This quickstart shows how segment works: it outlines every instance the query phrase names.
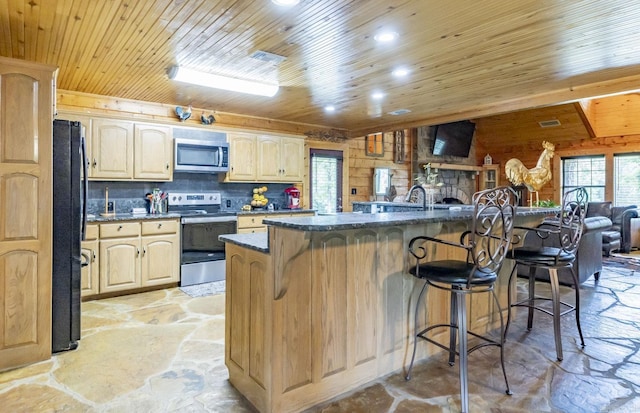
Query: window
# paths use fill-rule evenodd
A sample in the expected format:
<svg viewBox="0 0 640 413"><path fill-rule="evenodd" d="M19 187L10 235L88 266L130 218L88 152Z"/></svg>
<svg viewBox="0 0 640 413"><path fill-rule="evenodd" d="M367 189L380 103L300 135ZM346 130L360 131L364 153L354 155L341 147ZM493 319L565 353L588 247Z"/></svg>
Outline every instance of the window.
<svg viewBox="0 0 640 413"><path fill-rule="evenodd" d="M337 151L316 149L312 148L310 151L311 160L310 167L310 180L311 208L316 210L319 213L334 213L342 211L342 170L343 166L342 151Z"/></svg>
<svg viewBox="0 0 640 413"><path fill-rule="evenodd" d="M614 204L618 206L629 205L640 205L640 154L636 153L626 154L614 155Z"/></svg>
<svg viewBox="0 0 640 413"><path fill-rule="evenodd" d="M605 168L605 158L603 154L598 156L588 156L582 157L562 158L562 192L564 193L577 187L585 187L589 195L589 201L605 201L605 183L606 179Z"/></svg>

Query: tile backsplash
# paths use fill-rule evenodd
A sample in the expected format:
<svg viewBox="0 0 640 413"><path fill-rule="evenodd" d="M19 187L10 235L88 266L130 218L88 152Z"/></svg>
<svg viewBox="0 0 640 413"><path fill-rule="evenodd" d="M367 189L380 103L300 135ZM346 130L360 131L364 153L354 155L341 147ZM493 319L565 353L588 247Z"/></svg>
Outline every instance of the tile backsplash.
<svg viewBox="0 0 640 413"><path fill-rule="evenodd" d="M218 175L212 174L174 173L174 180L170 182L105 181L89 181L89 186L87 208L89 214L98 214L105 211L105 189L109 187L109 200L114 202L116 213L128 213L133 208L146 207L145 193L151 193L156 188L169 193L173 192L221 192L221 211L239 211L242 206L250 202L253 188L260 186L267 186L268 190L265 195L274 206L281 207L285 204L285 197L284 190L292 185L285 183L260 184L256 183L223 183L218 181ZM227 201L230 201L230 207L227 207Z"/></svg>

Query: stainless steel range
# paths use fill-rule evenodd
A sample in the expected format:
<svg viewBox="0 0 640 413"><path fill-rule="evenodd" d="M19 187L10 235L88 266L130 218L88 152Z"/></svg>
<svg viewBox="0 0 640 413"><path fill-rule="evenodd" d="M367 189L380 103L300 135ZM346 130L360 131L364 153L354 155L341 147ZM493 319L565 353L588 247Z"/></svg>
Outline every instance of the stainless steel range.
<svg viewBox="0 0 640 413"><path fill-rule="evenodd" d="M184 193L170 192L169 197L169 206L171 211L181 213L181 286L186 286L225 279L225 248L224 243L218 240L219 235L236 233L237 218L235 213L225 212L220 212L221 197L219 192Z"/></svg>

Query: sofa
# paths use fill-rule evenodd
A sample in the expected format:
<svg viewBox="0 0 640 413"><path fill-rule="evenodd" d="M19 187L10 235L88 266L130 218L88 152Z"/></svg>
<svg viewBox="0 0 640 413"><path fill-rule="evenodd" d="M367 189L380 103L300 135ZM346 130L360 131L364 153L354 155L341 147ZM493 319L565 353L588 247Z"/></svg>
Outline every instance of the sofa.
<svg viewBox="0 0 640 413"><path fill-rule="evenodd" d="M574 267L578 277L578 282L581 284L593 275L598 281L602 266L602 231L609 229L612 225L611 219L604 217L587 217L584 222L584 229L576 255ZM522 241L524 246L533 246L537 247L546 246L550 246L559 247L559 242L558 237L550 237L543 240L533 231L529 231ZM562 268L558 270L558 279L560 284L572 286L574 284L570 268ZM535 275L536 279L548 281L549 279L548 270L540 268L538 268ZM528 278L529 274L529 267L518 265L517 273L519 277ZM557 228L557 224L547 221L539 225L540 228Z"/></svg>
<svg viewBox="0 0 640 413"><path fill-rule="evenodd" d="M639 217L639 211L636 205L620 206L612 206L612 202L588 202L586 217L604 217L608 218L612 221L612 225L609 229L602 231L602 251L606 257L613 251L628 253L632 248L637 246L632 244L632 239L636 239L632 231L636 229L632 225L632 219Z"/></svg>

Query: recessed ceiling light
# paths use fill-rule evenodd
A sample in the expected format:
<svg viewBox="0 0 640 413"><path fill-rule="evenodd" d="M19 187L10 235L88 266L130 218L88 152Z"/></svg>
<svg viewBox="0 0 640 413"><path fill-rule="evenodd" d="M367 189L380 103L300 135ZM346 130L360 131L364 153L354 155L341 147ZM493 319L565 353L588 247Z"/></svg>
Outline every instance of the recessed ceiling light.
<svg viewBox="0 0 640 413"><path fill-rule="evenodd" d="M403 77L408 75L409 74L409 70L405 68L397 68L393 70L392 75L396 77Z"/></svg>
<svg viewBox="0 0 640 413"><path fill-rule="evenodd" d="M384 43L391 42L395 40L399 37L398 33L393 31L384 31L377 33L374 37L375 40L379 42Z"/></svg>
<svg viewBox="0 0 640 413"><path fill-rule="evenodd" d="M298 4L299 2L299 0L271 0L272 2L273 3L279 6L294 6Z"/></svg>
<svg viewBox="0 0 640 413"><path fill-rule="evenodd" d="M400 109L387 113L390 115L396 116L406 114L411 112L411 110L407 109Z"/></svg>
<svg viewBox="0 0 640 413"><path fill-rule="evenodd" d="M335 107L332 105L328 105L324 107L325 111L329 112L333 112L335 111Z"/></svg>
<svg viewBox="0 0 640 413"><path fill-rule="evenodd" d="M385 94L382 92L376 91L371 94L371 97L376 100L380 100L380 99L384 98Z"/></svg>

